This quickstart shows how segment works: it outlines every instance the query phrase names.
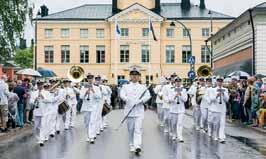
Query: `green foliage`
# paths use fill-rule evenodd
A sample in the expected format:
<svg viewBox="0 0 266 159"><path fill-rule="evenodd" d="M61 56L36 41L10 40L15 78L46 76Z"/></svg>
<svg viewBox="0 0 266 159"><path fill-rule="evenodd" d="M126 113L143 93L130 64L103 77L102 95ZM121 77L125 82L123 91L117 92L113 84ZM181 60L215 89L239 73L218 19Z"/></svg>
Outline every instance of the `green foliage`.
<svg viewBox="0 0 266 159"><path fill-rule="evenodd" d="M33 49L31 48L26 48L28 49L18 50L17 50L13 58L15 63L21 67L26 68L32 68L33 66Z"/></svg>
<svg viewBox="0 0 266 159"><path fill-rule="evenodd" d="M10 58L16 47L16 40L21 37L24 30L24 28L27 16L28 15L32 16L32 9L33 8L29 9L28 0L0 0L0 62L2 62Z"/></svg>

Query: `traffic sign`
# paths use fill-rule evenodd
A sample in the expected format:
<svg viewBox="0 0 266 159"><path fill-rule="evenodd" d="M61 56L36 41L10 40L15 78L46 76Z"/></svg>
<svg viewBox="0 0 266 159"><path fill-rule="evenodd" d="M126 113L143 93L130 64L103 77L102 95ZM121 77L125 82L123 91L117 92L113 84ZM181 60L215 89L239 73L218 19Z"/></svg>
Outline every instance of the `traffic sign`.
<svg viewBox="0 0 266 159"><path fill-rule="evenodd" d="M195 56L190 56L188 60L190 64L195 64Z"/></svg>
<svg viewBox="0 0 266 159"><path fill-rule="evenodd" d="M189 79L194 79L196 77L196 73L193 71L189 71L188 74Z"/></svg>

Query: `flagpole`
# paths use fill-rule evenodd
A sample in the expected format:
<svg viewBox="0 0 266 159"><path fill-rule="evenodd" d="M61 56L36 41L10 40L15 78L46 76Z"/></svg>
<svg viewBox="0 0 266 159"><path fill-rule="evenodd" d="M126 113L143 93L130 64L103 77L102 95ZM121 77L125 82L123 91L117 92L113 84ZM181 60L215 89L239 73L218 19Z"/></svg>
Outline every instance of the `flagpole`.
<svg viewBox="0 0 266 159"><path fill-rule="evenodd" d="M151 81L151 77L150 79L151 75L151 68L150 70L151 66L151 61L150 63L151 59L151 18L149 15L149 23L148 21L149 25L149 38L148 36L149 40L148 38L149 48L149 56L148 71L148 75L149 77L148 76L149 83L150 85Z"/></svg>
<svg viewBox="0 0 266 159"><path fill-rule="evenodd" d="M115 78L114 76L115 80L115 84L119 83L118 82L117 79L118 81L117 76L117 57L118 45L117 47L118 43L117 30L116 32L117 28L117 24L118 26L117 19L115 19L115 48L114 46L115 50L115 58L114 56L115 60L114 59L115 66L115 70L114 74Z"/></svg>

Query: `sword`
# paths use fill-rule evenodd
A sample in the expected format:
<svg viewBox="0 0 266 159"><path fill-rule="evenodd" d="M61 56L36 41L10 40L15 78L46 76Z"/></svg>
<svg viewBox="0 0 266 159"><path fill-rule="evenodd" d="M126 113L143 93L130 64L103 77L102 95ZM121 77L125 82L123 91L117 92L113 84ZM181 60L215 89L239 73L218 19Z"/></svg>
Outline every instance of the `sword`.
<svg viewBox="0 0 266 159"><path fill-rule="evenodd" d="M122 126L125 121L133 110L139 103L137 104L135 104L129 111L120 123L119 126L114 130L118 131ZM141 95L139 98L139 100L144 96L148 89L146 89Z"/></svg>

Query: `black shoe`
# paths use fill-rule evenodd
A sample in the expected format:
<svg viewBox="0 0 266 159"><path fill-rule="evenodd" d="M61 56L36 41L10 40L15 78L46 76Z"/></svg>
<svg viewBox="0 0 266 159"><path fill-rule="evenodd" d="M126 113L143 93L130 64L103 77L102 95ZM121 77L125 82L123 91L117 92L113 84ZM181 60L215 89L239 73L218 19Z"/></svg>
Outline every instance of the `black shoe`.
<svg viewBox="0 0 266 159"><path fill-rule="evenodd" d="M96 137L94 137L94 140L96 140Z"/></svg>
<svg viewBox="0 0 266 159"><path fill-rule="evenodd" d="M1 133L5 133L9 132L9 129L8 128L5 128L1 130L3 132Z"/></svg>
<svg viewBox="0 0 266 159"><path fill-rule="evenodd" d="M90 144L95 144L95 141L90 141Z"/></svg>
<svg viewBox="0 0 266 159"><path fill-rule="evenodd" d="M50 137L54 138L54 135L52 134L51 133Z"/></svg>
<svg viewBox="0 0 266 159"><path fill-rule="evenodd" d="M40 147L43 147L45 145L42 143L40 143Z"/></svg>
<svg viewBox="0 0 266 159"><path fill-rule="evenodd" d="M141 152L141 148L137 148L135 152L136 155L139 156Z"/></svg>
<svg viewBox="0 0 266 159"><path fill-rule="evenodd" d="M60 132L60 131L56 131L56 132L59 136Z"/></svg>

